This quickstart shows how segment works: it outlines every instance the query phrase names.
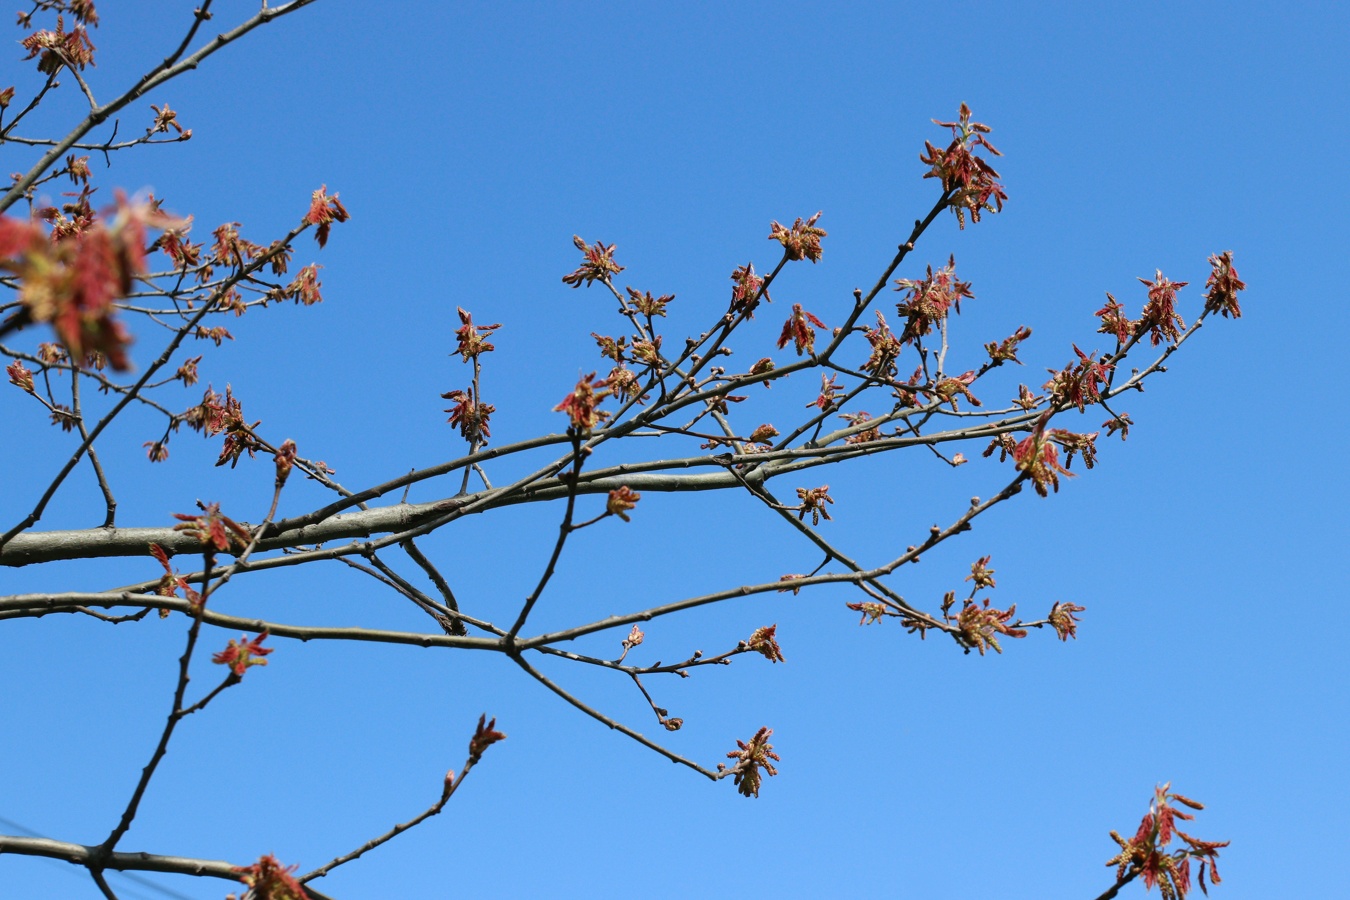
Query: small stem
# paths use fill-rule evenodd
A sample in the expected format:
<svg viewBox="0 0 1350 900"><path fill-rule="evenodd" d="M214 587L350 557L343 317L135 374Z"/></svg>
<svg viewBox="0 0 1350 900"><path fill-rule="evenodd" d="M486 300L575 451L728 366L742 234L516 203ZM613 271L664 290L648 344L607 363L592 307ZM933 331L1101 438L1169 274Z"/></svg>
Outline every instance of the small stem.
<svg viewBox="0 0 1350 900"><path fill-rule="evenodd" d="M512 642L524 626L529 615L552 576L568 537L573 529L572 523L575 507L578 480L584 460L581 444L581 433L574 430L572 435L573 443L571 477L567 479L567 498L564 516L559 528L559 535L547 564L536 587L523 605L516 621L511 628L507 636L508 642Z"/></svg>
<svg viewBox="0 0 1350 900"><path fill-rule="evenodd" d="M1132 867L1128 873L1107 890L1098 896L1095 900L1111 900L1117 896L1120 889L1131 882L1140 874L1141 870L1137 867Z"/></svg>
<svg viewBox="0 0 1350 900"><path fill-rule="evenodd" d="M85 425L81 407L79 387L80 373L78 369L72 369L72 409L80 436L88 445L88 455L105 501L105 519L102 528L114 528L117 503L112 493L95 449Z"/></svg>
<svg viewBox="0 0 1350 900"><path fill-rule="evenodd" d="M106 900L118 900L115 893L107 883L100 868L90 867L88 870L91 877L104 896Z"/></svg>
<svg viewBox="0 0 1350 900"><path fill-rule="evenodd" d="M119 822L106 839L97 849L96 857L100 863L111 854L119 841L130 828L138 810L139 805L159 764L167 752L169 743L175 729L183 714L183 700L190 679L189 669L202 624L201 614L194 614L192 618L184 651L179 660L179 671L171 709L157 745L149 762L145 767ZM209 549L204 555L204 570L209 574L213 560ZM205 593L200 601L204 607L207 597Z"/></svg>
<svg viewBox="0 0 1350 900"><path fill-rule="evenodd" d="M707 769L684 757L680 756L587 705L529 665L519 654L515 653L511 657L521 668L550 690L576 708L610 728L624 734L675 763L686 766L716 782L720 777L718 773Z"/></svg>
<svg viewBox="0 0 1350 900"><path fill-rule="evenodd" d="M440 798L427 809L407 822L397 824L383 834L368 841L351 852L338 857L297 879L302 884L324 876L337 867L354 860L373 849L416 826L427 819L440 813L474 767L474 763L470 760L465 762L457 778L447 780Z"/></svg>
<svg viewBox="0 0 1350 900"><path fill-rule="evenodd" d="M408 539L400 544L405 553L418 565L431 580L443 597L445 606L454 613L459 613L459 605L448 582L437 568L420 550L416 545L413 539ZM462 636L467 633L461 619L457 616L451 615L451 634Z"/></svg>

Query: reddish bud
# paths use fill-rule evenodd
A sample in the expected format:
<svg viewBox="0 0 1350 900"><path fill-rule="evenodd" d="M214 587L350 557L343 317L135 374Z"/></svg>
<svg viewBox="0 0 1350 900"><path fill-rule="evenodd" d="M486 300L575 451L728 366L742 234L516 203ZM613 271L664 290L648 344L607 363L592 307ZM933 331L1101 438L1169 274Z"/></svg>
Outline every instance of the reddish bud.
<svg viewBox="0 0 1350 900"><path fill-rule="evenodd" d="M745 649L759 653L772 663L785 661L781 649L776 639L776 624L756 629L744 644Z"/></svg>
<svg viewBox="0 0 1350 900"><path fill-rule="evenodd" d="M827 327L824 322L810 312L804 310L800 304L794 304L789 318L785 323L777 342L779 348L784 347L789 341L793 342L797 353L800 357L804 353L814 353L814 342L815 332L811 325L823 328Z"/></svg>
<svg viewBox="0 0 1350 900"><path fill-rule="evenodd" d="M338 198L337 193L330 197L326 193L326 184L313 192L310 207L303 221L308 224L317 226L316 239L321 249L325 246L330 232L332 222L344 222L349 220L349 214Z"/></svg>
<svg viewBox="0 0 1350 900"><path fill-rule="evenodd" d="M566 396L553 410L567 413L571 427L581 432L588 432L609 417L609 413L597 409L598 404L611 392L607 390L595 391L607 388L606 380L595 381L595 371L580 379L574 391Z"/></svg>
<svg viewBox="0 0 1350 900"><path fill-rule="evenodd" d="M283 867L275 857L269 854L261 857L258 862L248 867L237 867L233 870L239 874L239 880L250 888L249 895L257 900L306 900L310 896L293 874L299 866Z"/></svg>
<svg viewBox="0 0 1350 900"><path fill-rule="evenodd" d="M263 647L262 643L269 636L269 632L264 631L249 641L246 634L237 641L231 638L225 650L213 654L212 660L214 663L228 666L236 677L242 677L247 669L253 666L265 666L269 662L264 658L272 652L274 648Z"/></svg>
<svg viewBox="0 0 1350 900"><path fill-rule="evenodd" d="M293 439L286 439L278 449L274 456L276 471L276 487L284 485L295 463L297 452L297 447Z"/></svg>
<svg viewBox="0 0 1350 900"><path fill-rule="evenodd" d="M6 367L10 383L31 394L35 393L33 377L33 373L25 367L22 361L17 360Z"/></svg>
<svg viewBox="0 0 1350 900"><path fill-rule="evenodd" d="M632 521L626 512L633 509L641 498L640 494L631 490L626 486L622 486L609 492L606 507L607 513L617 516L626 522Z"/></svg>
<svg viewBox="0 0 1350 900"><path fill-rule="evenodd" d="M483 753L489 746L506 738L505 734L495 730L495 716L491 721L487 721L485 713L480 718L469 746L469 761L471 765L479 762Z"/></svg>
<svg viewBox="0 0 1350 900"><path fill-rule="evenodd" d="M1205 298L1205 309L1212 311L1218 311L1225 317L1231 316L1235 318L1242 317L1237 294L1246 288L1246 284L1238 276L1237 270L1233 266L1232 251L1225 251L1221 254L1211 255L1208 260L1212 267L1212 271L1206 282L1207 292Z"/></svg>

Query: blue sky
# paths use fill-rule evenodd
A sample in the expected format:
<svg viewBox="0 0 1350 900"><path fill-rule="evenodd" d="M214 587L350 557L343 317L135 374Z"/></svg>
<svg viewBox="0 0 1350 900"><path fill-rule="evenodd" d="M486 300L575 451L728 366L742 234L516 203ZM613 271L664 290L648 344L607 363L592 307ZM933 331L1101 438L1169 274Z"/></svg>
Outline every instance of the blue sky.
<svg viewBox="0 0 1350 900"><path fill-rule="evenodd" d="M750 658L654 689L686 726L669 744L709 766L762 725L773 726L782 769L754 802L677 767L571 710L496 656L277 641L271 663L183 726L123 848L247 861L266 851L310 869L425 807L485 710L507 731L443 815L315 884L336 897L740 893L936 898L1093 897L1110 885L1108 829L1133 830L1158 781L1209 804L1191 833L1226 841L1217 896L1335 895L1350 832L1344 587L1346 423L1322 406L1343 384L1346 123L1348 14L1337 4L980 4L680 4L370 4L324 0L229 49L160 93L195 132L191 143L124 154L97 183L156 192L174 212L195 214L199 239L224 220L260 241L293 226L322 182L353 212L320 254L306 242L296 262L321 261L325 304L252 313L228 326L238 339L204 361L202 382L232 385L251 418L363 486L460 453L439 395L467 382L453 348L457 304L502 327L484 370L497 444L560 428L552 406L598 361L589 332L619 329L610 301L558 281L576 263L571 235L617 244L625 282L674 295L668 341L716 316L736 264L772 265L767 223L824 211L825 259L788 270L742 354L765 356L790 302L826 317L872 280L937 193L916 156L964 100L992 128L1010 198L1005 211L963 231L943 217L899 274L954 256L977 295L953 326L960 353L977 365L983 343L1030 324L1024 379L1103 339L1092 314L1109 290L1136 311L1154 269L1184 282L1183 315L1198 312L1209 254L1230 249L1247 284L1241 321L1212 320L1128 408L1138 426L1050 500L1025 493L897 579L897 590L931 609L987 553L998 576L996 600L1033 611L1067 599L1088 607L1076 642L1037 633L983 659L885 625L860 629L842 591L776 595L702 610L647 630L653 659L724 648L776 621L786 663ZM51 617L5 622L0 634L0 759L15 776L0 783L0 815L55 838L94 843L107 834L159 732L183 635L180 617L119 626ZM538 614L541 628L800 570L816 561L795 535L744 498L647 497L633 521L583 531ZM1006 470L983 460L954 471L915 451L828 472L837 502L831 536L877 562L1006 482ZM121 524L163 524L198 498L265 506L272 467L209 468L219 446L182 433L167 464L151 468L139 448L158 426L130 418L107 435ZM501 618L530 587L551 546L556 509L505 509L428 542L469 604ZM228 611L294 621L421 627L397 599L333 564L233 584ZM94 86L110 93L167 52L191 4L120 4L102 3ZM0 511L8 528L70 441L15 389L1 390ZM141 560L72 564L58 573L0 569L0 592L110 586L155 575ZM0 857L0 893L96 898L94 886L48 862ZM586 699L650 734L659 731L630 687L587 671L547 669ZM92 481L81 471L40 527L91 527L102 515ZM226 884L156 878L185 897L223 897ZM250 15L253 3L221 3L214 28ZM32 80L16 49L0 81ZM814 385L787 382L782 404L814 396ZM123 880L120 896L164 896Z"/></svg>

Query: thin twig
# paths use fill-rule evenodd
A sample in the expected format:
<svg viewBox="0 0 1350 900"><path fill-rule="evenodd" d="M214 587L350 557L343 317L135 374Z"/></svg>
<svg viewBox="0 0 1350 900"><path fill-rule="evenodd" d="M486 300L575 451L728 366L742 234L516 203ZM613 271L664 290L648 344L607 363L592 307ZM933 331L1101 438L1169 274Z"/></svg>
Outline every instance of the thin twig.
<svg viewBox="0 0 1350 900"><path fill-rule="evenodd" d="M683 765L714 781L719 780L719 774L671 751L584 703L528 664L517 652L511 656L520 667L551 691L579 710L610 728L624 734L675 763Z"/></svg>
<svg viewBox="0 0 1350 900"><path fill-rule="evenodd" d="M172 706L159 740L149 762L146 766L118 823L99 848L98 858L100 862L115 849L117 843L130 828L138 810L139 805L160 762L166 753L173 733L183 714L183 700L190 679L189 668L202 623L202 616L196 615L192 619L188 632L185 649L179 660L179 668ZM211 567L211 554L209 550L204 556L206 562L205 571L209 574ZM207 598L203 596L200 603L205 604Z"/></svg>
<svg viewBox="0 0 1350 900"><path fill-rule="evenodd" d="M1132 881L1143 871L1137 867L1132 867L1130 871L1104 892L1098 896L1095 900L1111 900L1117 896L1120 889L1128 884Z"/></svg>
<svg viewBox="0 0 1350 900"><path fill-rule="evenodd" d="M459 605L448 582L433 563L422 553L413 540L409 539L400 545L407 555L417 564L432 581L442 596L446 607L454 613L459 613ZM466 634L462 620L459 616L451 615L451 633L458 635Z"/></svg>
<svg viewBox="0 0 1350 900"><path fill-rule="evenodd" d="M408 821L394 826L387 832L368 841L349 853L340 856L302 876L297 879L301 884L324 876L337 867L354 860L373 849L416 826L427 819L440 813L474 767L473 760L467 760L456 778L447 777L440 798L428 808Z"/></svg>
<svg viewBox="0 0 1350 900"><path fill-rule="evenodd" d="M568 494L563 519L559 526L559 534L549 559L534 590L526 599L516 620L510 629L507 637L508 643L513 641L525 624L527 619L553 574L569 535L574 529L572 522L575 506L577 481L584 461L584 456L581 449L581 437L579 431L573 434L573 447L571 476L567 481Z"/></svg>
<svg viewBox="0 0 1350 900"><path fill-rule="evenodd" d="M102 528L114 528L117 503L112 493L95 449L85 425L81 405L79 388L80 374L77 370L71 372L72 410L80 436L88 445L88 455L105 501L105 519Z"/></svg>

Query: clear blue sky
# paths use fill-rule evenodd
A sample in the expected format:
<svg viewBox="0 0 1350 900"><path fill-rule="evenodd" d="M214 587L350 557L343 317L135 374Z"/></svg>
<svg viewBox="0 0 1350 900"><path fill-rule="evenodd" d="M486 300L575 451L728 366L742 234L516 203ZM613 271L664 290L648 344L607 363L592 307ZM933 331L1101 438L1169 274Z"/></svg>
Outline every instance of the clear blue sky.
<svg viewBox="0 0 1350 900"><path fill-rule="evenodd" d="M982 659L886 625L861 630L843 592L772 596L714 608L648 630L654 656L724 648L775 621L787 663L749 659L658 688L657 700L687 722L670 746L709 765L763 724L773 727L782 770L753 802L675 766L574 712L498 657L277 640L271 663L183 726L123 848L247 861L266 851L310 869L426 806L484 710L507 732L442 816L315 884L336 897L561 896L1093 897L1110 884L1108 829L1133 830L1158 781L1208 803L1192 834L1225 840L1217 898L1339 895L1350 827L1343 568L1346 534L1345 417L1324 406L1344 389L1344 283L1349 17L1341 4L902 4L373 4L325 0L233 47L160 92L195 138L118 160L98 183L153 191L207 232L226 220L267 241L303 215L311 190L325 182L353 212L320 255L324 305L253 313L229 327L239 339L203 362L203 382L231 385L266 432L334 465L345 485L367 485L461 452L438 395L466 382L453 350L456 304L502 327L484 374L498 444L560 426L550 409L597 360L589 332L617 330L611 301L558 281L575 264L572 233L617 244L626 282L677 296L669 341L716 314L734 265L775 260L767 225L824 210L825 259L790 271L774 294L826 316L874 278L936 194L916 156L963 100L992 127L1010 200L1004 212L962 232L944 216L901 274L954 255L977 295L956 326L967 353L1028 323L1027 378L1100 340L1092 313L1109 290L1137 311L1154 268L1182 281L1186 318L1199 309L1208 254L1231 248L1248 289L1241 321L1213 320L1128 409L1138 424L1126 444L1104 442L1101 463L1044 501L1028 492L904 574L900 592L931 607L989 553L1003 600L1033 612L1063 599L1087 606L1077 642L1037 634ZM51 616L0 626L0 815L57 838L97 843L111 826L159 732L181 643L182 618L116 627ZM541 625L771 577L815 563L798 538L745 500L649 497L632 524L587 532L541 609ZM984 460L954 472L915 452L832 473L838 542L875 561L1007 477ZM158 426L130 419L107 436L121 524L162 524L197 498L263 506L272 467L208 468L219 447L184 432L156 468L139 451ZM430 542L468 605L504 617L547 558L556 510L506 510ZM227 610L290 621L420 626L397 599L335 565L232 586ZM110 93L168 52L192 4L107 2L92 83ZM0 390L0 512L7 528L70 444L15 389ZM94 887L53 863L0 856L0 896L97 897ZM0 592L106 586L155 575L140 561L73 565L59 585L24 570L0 570ZM549 670L589 700L651 734L650 712L625 684L564 667ZM102 508L83 472L40 527L96 526ZM225 883L160 878L183 897L222 897ZM16 47L0 65L0 83L32 78ZM213 25L221 30L251 13L254 3L224 2ZM124 899L164 894L119 880Z"/></svg>

